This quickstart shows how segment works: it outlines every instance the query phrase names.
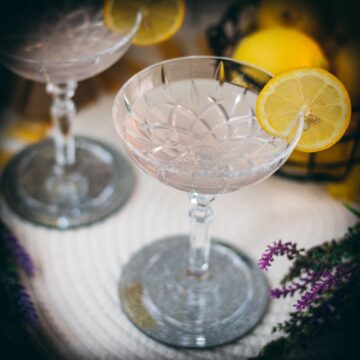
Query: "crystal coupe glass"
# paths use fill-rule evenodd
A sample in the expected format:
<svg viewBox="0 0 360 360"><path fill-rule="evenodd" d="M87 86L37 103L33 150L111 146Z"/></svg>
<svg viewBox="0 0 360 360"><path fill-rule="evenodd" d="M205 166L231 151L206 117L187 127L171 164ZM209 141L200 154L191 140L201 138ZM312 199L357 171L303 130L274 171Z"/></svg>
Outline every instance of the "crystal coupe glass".
<svg viewBox="0 0 360 360"><path fill-rule="evenodd" d="M246 255L229 245L217 239L209 240L209 226L213 219L213 212L210 206L216 195L233 191L267 178L283 164L294 148L302 132L302 121L295 118L293 128L286 140L270 136L260 128L255 115L254 108L258 93L271 76L260 69L225 58L207 57L186 57L167 61L151 66L132 77L117 94L113 108L113 119L118 134L128 154L141 169L168 185L188 193L190 198L190 235L171 236L153 243L136 253L123 268L120 284L120 294L123 310L134 324L148 335L164 343L180 347L201 348L216 346L239 338L255 326L263 315L268 303L268 287L265 279L256 266Z"/></svg>
<svg viewBox="0 0 360 360"><path fill-rule="evenodd" d="M3 175L3 193L10 207L23 217L39 224L62 229L83 225L101 219L120 207L130 194L134 183L132 170L127 161L108 146L97 141L81 137L74 138L72 125L76 110L72 99L79 81L96 75L115 63L128 49L141 20L140 14L134 21L133 26L122 33L111 32L104 25L102 13L102 0L87 0L74 2L64 1L51 2L40 0L36 2L22 2L18 7L28 4L28 8L18 9L7 4L1 14L1 24L0 61L12 71L25 78L46 83L46 90L52 97L51 113L55 126L53 141L47 140L28 147L11 161ZM100 126L104 119L99 119Z"/></svg>

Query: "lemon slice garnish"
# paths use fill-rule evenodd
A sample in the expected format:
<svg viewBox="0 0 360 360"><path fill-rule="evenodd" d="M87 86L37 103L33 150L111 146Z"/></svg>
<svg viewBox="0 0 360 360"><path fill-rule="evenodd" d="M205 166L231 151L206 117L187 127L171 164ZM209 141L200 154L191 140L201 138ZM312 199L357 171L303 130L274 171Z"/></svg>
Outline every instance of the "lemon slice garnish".
<svg viewBox="0 0 360 360"><path fill-rule="evenodd" d="M326 149L333 145L342 137L350 123L351 111L351 106L348 93L343 84L334 76L323 69L307 67L284 71L270 80L261 91L258 97L256 107L256 115L259 123L266 132L277 137L288 138L300 116L304 116L304 130L295 149L306 152L314 152Z"/></svg>
<svg viewBox="0 0 360 360"><path fill-rule="evenodd" d="M156 44L165 41L176 33L182 25L184 17L185 9L184 0L105 0L104 11L104 23L110 29L117 32L124 32L124 30L129 29L134 22L138 13L142 14L142 20L138 30L133 39L133 44L146 46Z"/></svg>

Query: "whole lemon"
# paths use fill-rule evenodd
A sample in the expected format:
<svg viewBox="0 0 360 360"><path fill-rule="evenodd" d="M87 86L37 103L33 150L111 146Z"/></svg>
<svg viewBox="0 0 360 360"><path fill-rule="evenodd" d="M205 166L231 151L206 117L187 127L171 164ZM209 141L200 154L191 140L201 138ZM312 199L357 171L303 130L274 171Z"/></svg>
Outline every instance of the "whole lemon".
<svg viewBox="0 0 360 360"><path fill-rule="evenodd" d="M326 58L318 44L310 37L296 30L280 27L268 28L270 29L259 30L243 38L238 45L235 50L232 57L237 60L246 62L255 65L268 71L273 74L277 74L283 71L294 68L307 66L318 67L326 69L329 66Z"/></svg>
<svg viewBox="0 0 360 360"><path fill-rule="evenodd" d="M349 92L350 98L354 104L360 104L360 41L354 41L342 46L339 50L334 59L333 65L335 74L344 84Z"/></svg>
<svg viewBox="0 0 360 360"><path fill-rule="evenodd" d="M311 35L320 35L322 28L321 23L321 19L317 14L310 0L299 0L295 1L283 0L262 0L258 6L257 20L259 28L267 28L277 26L290 27Z"/></svg>

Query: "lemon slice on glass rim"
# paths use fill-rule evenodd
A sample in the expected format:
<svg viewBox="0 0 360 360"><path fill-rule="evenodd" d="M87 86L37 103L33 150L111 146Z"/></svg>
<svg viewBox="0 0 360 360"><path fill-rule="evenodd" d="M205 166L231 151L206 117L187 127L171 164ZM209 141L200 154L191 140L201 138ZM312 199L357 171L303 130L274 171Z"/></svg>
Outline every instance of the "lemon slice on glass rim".
<svg viewBox="0 0 360 360"><path fill-rule="evenodd" d="M305 67L285 71L272 78L261 91L258 97L256 105L256 116L261 127L271 135L282 138L289 138L295 130L295 125L302 116L304 120L303 132L296 146L296 150L307 152L317 152L328 148L337 142L344 134L350 122L351 112L350 98L345 87L335 76L320 68Z"/></svg>
<svg viewBox="0 0 360 360"><path fill-rule="evenodd" d="M130 29L138 14L141 12L142 20L138 30L133 39L133 44L142 46L153 45L165 41L176 33L180 28L184 20L185 8L184 0L105 0L103 16L105 25L114 32L122 32L126 29Z"/></svg>

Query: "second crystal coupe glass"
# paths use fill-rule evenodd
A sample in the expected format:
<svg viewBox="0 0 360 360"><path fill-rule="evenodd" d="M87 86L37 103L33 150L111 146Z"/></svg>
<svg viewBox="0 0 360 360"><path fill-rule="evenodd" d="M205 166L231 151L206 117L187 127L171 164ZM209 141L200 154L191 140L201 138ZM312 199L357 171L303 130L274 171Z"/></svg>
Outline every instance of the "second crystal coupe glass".
<svg viewBox="0 0 360 360"><path fill-rule="evenodd" d="M94 76L109 67L121 57L129 47L141 20L140 14L134 21L133 25L122 33L113 33L105 27L102 14L103 0L65 1L51 2L40 0L36 2L24 2L5 5L1 14L0 61L11 70L19 75L32 80L47 83L46 90L53 98L51 113L55 125L54 141L44 141L27 148L15 158L5 170L3 178L3 193L9 205L19 214L27 219L40 224L61 229L87 224L105 217L123 204L131 192L134 182L131 168L125 159L104 144L82 137L73 137L73 121L76 110L72 99L79 81ZM100 127L105 119L98 119Z"/></svg>
<svg viewBox="0 0 360 360"><path fill-rule="evenodd" d="M191 202L190 217L191 235L171 236L153 243L136 253L123 269L120 287L120 293L123 309L132 322L148 335L162 342L176 346L200 348L220 345L241 337L258 323L266 308L268 301L268 289L266 281L253 262L244 253L217 239L209 243L209 225L214 218L210 205L216 195L233 191L265 179L281 166L293 150L302 132L302 119L294 119L294 127L286 140L270 136L259 127L254 110L258 93L271 76L260 69L224 58L206 57L189 57L167 61L151 66L131 78L118 93L113 108L113 116L116 129L128 154L141 169L168 185L188 193Z"/></svg>

